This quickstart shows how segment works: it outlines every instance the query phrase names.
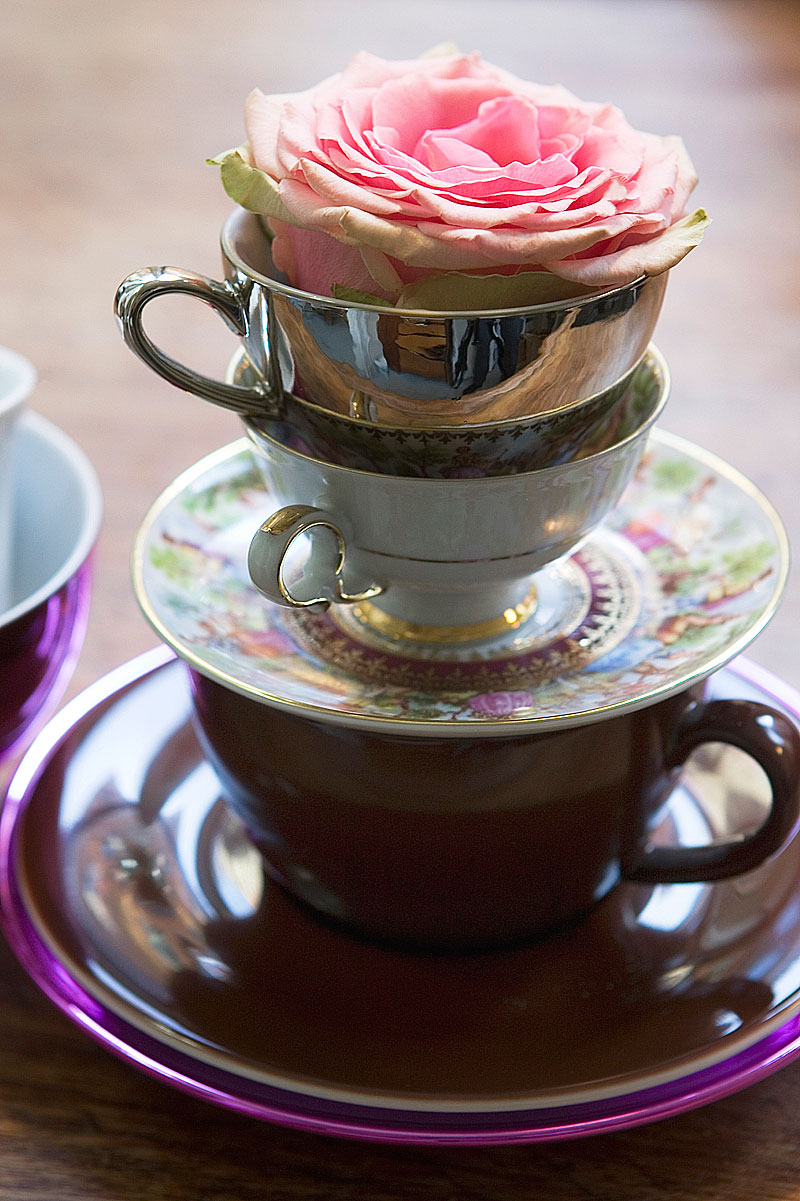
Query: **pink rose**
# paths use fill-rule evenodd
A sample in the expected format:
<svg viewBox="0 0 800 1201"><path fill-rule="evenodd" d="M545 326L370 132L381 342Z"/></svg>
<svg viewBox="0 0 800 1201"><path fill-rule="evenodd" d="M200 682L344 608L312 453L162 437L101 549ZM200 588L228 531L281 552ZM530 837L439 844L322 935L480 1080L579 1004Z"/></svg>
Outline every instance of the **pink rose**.
<svg viewBox="0 0 800 1201"><path fill-rule="evenodd" d="M531 84L483 61L479 55L445 54L392 63L362 52L339 74L304 92L270 96L254 90L246 101L245 122L249 145L218 157L225 188L236 202L271 219L275 265L300 289L329 295L334 286L359 290L412 307L446 307L448 293L436 290L446 303L424 305L426 280L455 272L493 276L493 287L519 304L520 273L535 271L537 287L545 272L562 280L592 287L616 286L672 267L698 242L707 219L702 210L681 221L697 178L681 139L636 132L613 105L583 102L562 87Z"/></svg>
<svg viewBox="0 0 800 1201"><path fill-rule="evenodd" d="M502 691L476 695L469 699L469 704L473 711L489 716L507 716L520 709L526 709L532 707L534 703L534 698L530 693L521 691Z"/></svg>

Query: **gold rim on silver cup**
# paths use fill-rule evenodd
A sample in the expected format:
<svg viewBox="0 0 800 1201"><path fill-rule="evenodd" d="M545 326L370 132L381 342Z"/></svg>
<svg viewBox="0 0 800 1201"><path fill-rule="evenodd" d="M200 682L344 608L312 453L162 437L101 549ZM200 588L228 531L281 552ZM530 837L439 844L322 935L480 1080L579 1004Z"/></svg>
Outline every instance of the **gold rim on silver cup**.
<svg viewBox="0 0 800 1201"><path fill-rule="evenodd" d="M637 414L649 408L651 393L659 388L659 374L648 351L626 379L574 408L527 418L481 424L417 427L382 425L323 409L291 394L284 394L281 418L263 413L244 418L245 429L255 447L260 450L262 435L291 448L339 466L392 475L439 479L505 475L545 468L600 451L629 433ZM243 350L233 358L226 375L227 382L251 386L257 377Z"/></svg>

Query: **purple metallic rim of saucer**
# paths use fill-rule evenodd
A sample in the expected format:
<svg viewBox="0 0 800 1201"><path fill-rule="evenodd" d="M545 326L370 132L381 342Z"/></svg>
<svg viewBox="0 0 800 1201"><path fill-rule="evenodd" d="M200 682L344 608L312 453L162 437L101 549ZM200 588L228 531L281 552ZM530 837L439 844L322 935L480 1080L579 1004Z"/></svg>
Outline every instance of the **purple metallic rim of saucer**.
<svg viewBox="0 0 800 1201"><path fill-rule="evenodd" d="M267 1086L212 1067L164 1045L125 1022L83 989L42 941L24 909L13 873L13 854L18 824L52 755L81 719L125 688L174 661L174 654L161 646L135 658L96 682L57 714L35 740L13 776L0 817L0 919L12 950L35 983L67 1017L113 1054L155 1078L186 1093L252 1117L316 1133L390 1143L441 1145L490 1145L561 1140L624 1129L678 1115L731 1094L761 1080L800 1056L800 1014L761 1040L725 1061L671 1082L619 1097L555 1108L491 1113L420 1112L325 1100ZM762 691L800 720L800 694L766 670L742 658L726 669Z"/></svg>
<svg viewBox="0 0 800 1201"><path fill-rule="evenodd" d="M95 550L94 545L73 575L54 593L33 610L16 619L21 628L30 628L38 617L42 616L42 636L17 658L14 669L19 673L27 673L31 682L28 697L14 709L6 711L0 701L0 760L10 761L15 753L19 754L54 711L70 682L83 644L88 623Z"/></svg>

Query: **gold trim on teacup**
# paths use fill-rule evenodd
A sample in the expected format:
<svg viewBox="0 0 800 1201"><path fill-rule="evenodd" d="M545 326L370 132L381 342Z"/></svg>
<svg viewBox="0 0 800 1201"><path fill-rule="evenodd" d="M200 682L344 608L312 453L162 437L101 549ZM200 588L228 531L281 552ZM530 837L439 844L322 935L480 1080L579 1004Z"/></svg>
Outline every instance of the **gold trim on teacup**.
<svg viewBox="0 0 800 1201"><path fill-rule="evenodd" d="M452 488L454 483L477 490L495 485L501 477L489 476L459 478L456 482L448 478L393 476L389 473L335 464L285 445L260 428L257 432L259 442L288 458L308 462L325 471L356 476L369 476L379 479L389 478L411 480L421 488L433 489ZM659 395L651 410L626 437L598 451L579 460L582 464L589 464L619 452L621 448L641 437L657 423L665 408L671 392L671 378L665 361L659 351L651 344L648 353L648 365L659 382ZM564 470L570 466L569 462L515 473L517 477L535 476L541 479ZM511 424L520 424L519 418ZM463 427L452 426L455 431ZM464 426L465 430L476 428Z"/></svg>
<svg viewBox="0 0 800 1201"><path fill-rule="evenodd" d="M426 433L455 435L460 433L477 436L499 434L525 425L533 421L542 423L547 419L570 413L578 407L587 407L618 388L623 390L631 386L637 371L648 370L655 378L663 395L669 396L671 389L671 379L666 361L655 344L651 341L638 360L621 376L608 386L565 406L539 412L529 417L519 416L478 423L407 425L375 421L365 393L354 390L351 395L348 414L327 408L295 393L288 393L294 405L334 418L339 422L359 427L368 426L382 433L396 432L422 434ZM252 381L260 378L243 347L235 353L229 362L224 378L226 383L241 386L252 386Z"/></svg>
<svg viewBox="0 0 800 1201"><path fill-rule="evenodd" d="M348 421L356 422L360 424L367 424L374 425L378 428L383 428L380 424L373 421L371 416L373 404L370 398L362 391L354 390L351 394L348 414L335 413L334 415ZM243 349L240 354L245 363L250 364ZM317 409L321 407L308 400L306 403ZM333 412L333 410L320 410L326 412Z"/></svg>
<svg viewBox="0 0 800 1201"><path fill-rule="evenodd" d="M354 605L352 612L356 619L388 640L430 643L439 645L460 644L496 637L518 628L535 612L537 601L537 591L535 583L524 600L515 606L506 608L502 614L480 622L465 624L441 625L429 625L407 621L389 614L368 601Z"/></svg>

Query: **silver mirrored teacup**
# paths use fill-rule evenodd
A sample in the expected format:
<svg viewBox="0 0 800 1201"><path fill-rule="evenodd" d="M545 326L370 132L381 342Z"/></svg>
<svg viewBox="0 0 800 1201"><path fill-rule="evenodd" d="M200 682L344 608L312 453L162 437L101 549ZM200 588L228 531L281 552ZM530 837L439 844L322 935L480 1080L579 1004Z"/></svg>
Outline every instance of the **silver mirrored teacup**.
<svg viewBox="0 0 800 1201"><path fill-rule="evenodd" d="M668 273L571 299L493 312L415 311L325 298L289 287L272 266L269 241L257 216L238 209L224 223L221 238L224 281L170 267L150 268L129 275L117 289L116 310L127 344L155 371L179 386L249 417L271 412L284 393L293 393L319 407L380 425L413 426L481 424L572 409L625 380L646 351L662 304ZM156 295L186 293L211 305L239 337L257 378L248 386L206 378L166 356L143 331L142 312Z"/></svg>
<svg viewBox="0 0 800 1201"><path fill-rule="evenodd" d="M261 434L256 462L279 508L266 518L252 540L248 563L253 584L269 599L282 605L317 608L366 601L379 612L412 627L480 627L525 604L533 573L573 550L608 514L633 476L645 447L647 435L667 403L669 378L662 362L658 374L659 384L632 429L595 454L542 470L478 478L423 479L358 471L303 454Z"/></svg>

